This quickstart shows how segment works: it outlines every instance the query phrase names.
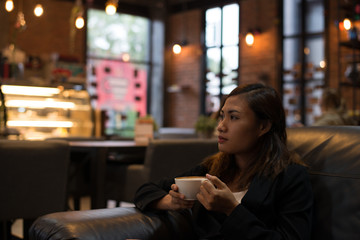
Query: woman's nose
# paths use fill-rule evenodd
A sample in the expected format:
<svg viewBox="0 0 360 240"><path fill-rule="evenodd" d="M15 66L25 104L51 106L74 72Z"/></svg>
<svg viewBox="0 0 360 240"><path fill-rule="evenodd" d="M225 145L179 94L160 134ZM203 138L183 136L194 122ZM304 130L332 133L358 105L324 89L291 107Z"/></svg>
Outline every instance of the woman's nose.
<svg viewBox="0 0 360 240"><path fill-rule="evenodd" d="M219 120L217 128L218 133L219 132L223 132L225 129L224 121L223 120Z"/></svg>

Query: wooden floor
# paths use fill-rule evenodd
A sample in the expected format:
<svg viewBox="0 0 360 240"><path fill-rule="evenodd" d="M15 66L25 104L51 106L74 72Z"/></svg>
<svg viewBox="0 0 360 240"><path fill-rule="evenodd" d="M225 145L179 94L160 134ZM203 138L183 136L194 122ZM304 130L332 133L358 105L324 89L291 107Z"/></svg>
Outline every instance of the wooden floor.
<svg viewBox="0 0 360 240"><path fill-rule="evenodd" d="M21 219L17 219L12 226L11 232L12 230L12 235L16 237L16 238L23 239L23 230L22 228L23 224L23 220ZM91 197L85 197L81 198L80 206L80 210L89 210L91 205L90 198ZM116 207L116 202L111 200L108 200L107 202L107 206L108 208L112 208ZM135 206L131 203L122 202L121 201L120 206L125 207L130 207ZM69 200L69 205L70 209L74 209L72 199Z"/></svg>

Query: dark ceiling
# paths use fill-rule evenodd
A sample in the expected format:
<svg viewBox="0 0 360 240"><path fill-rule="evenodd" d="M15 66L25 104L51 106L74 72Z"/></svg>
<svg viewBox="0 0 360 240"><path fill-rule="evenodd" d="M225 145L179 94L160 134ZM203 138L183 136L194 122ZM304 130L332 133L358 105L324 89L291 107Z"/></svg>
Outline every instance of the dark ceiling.
<svg viewBox="0 0 360 240"><path fill-rule="evenodd" d="M231 2L238 2L233 0L118 0L118 12L124 12L137 13L143 15L149 15L150 10L162 10L168 14L172 14L193 9L205 8L218 5L225 4ZM83 4L85 4L90 7L99 8L104 8L105 4L107 0L82 0ZM61 0L64 1L71 1L75 2L77 0Z"/></svg>

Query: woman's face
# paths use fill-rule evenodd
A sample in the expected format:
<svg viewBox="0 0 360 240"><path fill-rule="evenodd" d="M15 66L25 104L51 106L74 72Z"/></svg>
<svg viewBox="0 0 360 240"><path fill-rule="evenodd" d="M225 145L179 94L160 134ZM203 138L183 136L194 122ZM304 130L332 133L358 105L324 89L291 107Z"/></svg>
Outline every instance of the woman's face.
<svg viewBox="0 0 360 240"><path fill-rule="evenodd" d="M218 146L220 151L230 154L240 155L252 153L256 150L256 145L259 137L268 131L267 126L265 126L256 118L255 114L249 106L244 96L242 95L235 96L232 96L228 98L220 112L220 120L217 129L219 133L218 138Z"/></svg>

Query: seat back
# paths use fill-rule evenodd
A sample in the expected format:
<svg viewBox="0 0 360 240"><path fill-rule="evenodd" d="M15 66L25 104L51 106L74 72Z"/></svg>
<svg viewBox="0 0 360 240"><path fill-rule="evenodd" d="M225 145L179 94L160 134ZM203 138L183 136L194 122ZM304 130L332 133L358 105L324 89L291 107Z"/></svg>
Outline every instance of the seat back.
<svg viewBox="0 0 360 240"><path fill-rule="evenodd" d="M68 173L70 150L68 143L64 141L34 141L12 140L0 140L0 220L5 221L18 218L29 219L34 219L42 215L53 212L66 210L66 188Z"/></svg>
<svg viewBox="0 0 360 240"><path fill-rule="evenodd" d="M154 181L168 177L173 177L193 167L202 162L206 157L218 152L217 140L211 139L203 139L196 138L192 139L174 139L154 140L150 142L146 152L144 164L148 172L148 181Z"/></svg>
<svg viewBox="0 0 360 240"><path fill-rule="evenodd" d="M316 127L294 128L288 129L288 148L297 152L308 165L314 193L314 202L315 208L313 230L313 239L343 239L359 239L360 219L360 152L359 148L360 144L360 127L338 126L334 127L328 126L326 127Z"/></svg>

